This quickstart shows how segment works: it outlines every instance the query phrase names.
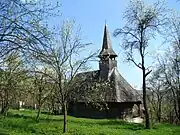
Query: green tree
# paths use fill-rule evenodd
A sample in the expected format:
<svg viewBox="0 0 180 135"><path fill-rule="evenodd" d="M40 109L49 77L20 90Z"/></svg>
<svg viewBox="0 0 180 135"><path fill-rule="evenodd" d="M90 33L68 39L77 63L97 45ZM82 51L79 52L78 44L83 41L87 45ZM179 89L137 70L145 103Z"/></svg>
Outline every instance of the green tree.
<svg viewBox="0 0 180 135"><path fill-rule="evenodd" d="M23 64L17 52L12 52L12 53L8 55L5 59L5 63L4 61L2 68L1 66L2 72L1 70L0 90L2 109L1 107L1 112L3 115L7 115L9 108L13 101L17 101L14 99L16 99L20 92L21 83L24 79L26 75L26 73L24 69L23 68Z"/></svg>

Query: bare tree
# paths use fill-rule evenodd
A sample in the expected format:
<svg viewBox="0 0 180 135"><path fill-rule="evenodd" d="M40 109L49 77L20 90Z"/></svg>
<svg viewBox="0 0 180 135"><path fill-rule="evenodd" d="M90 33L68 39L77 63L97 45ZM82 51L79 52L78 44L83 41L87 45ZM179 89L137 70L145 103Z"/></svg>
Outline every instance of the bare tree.
<svg viewBox="0 0 180 135"><path fill-rule="evenodd" d="M148 100L149 103L152 108L152 109L155 114L156 118L158 122L161 122L162 114L162 109L164 101L164 97L165 99L167 95L166 95L168 92L165 80L163 73L163 69L162 71L161 67L157 67L157 68L148 79L147 82L149 83L147 84L148 92L147 96Z"/></svg>
<svg viewBox="0 0 180 135"><path fill-rule="evenodd" d="M172 51L173 52L169 51L165 54L166 56L166 58L163 58L165 59L160 61L161 67L163 70L166 82L168 88L171 92L172 93L173 105L174 110L176 117L176 119L180 120L179 117L180 99L178 98L180 98L179 94L180 88L179 83L180 85L179 77L180 79L180 74L179 70L180 65L179 58L180 54L179 56L179 51L177 47L175 47L175 49L174 47Z"/></svg>
<svg viewBox="0 0 180 135"><path fill-rule="evenodd" d="M42 63L47 64L50 70L51 69L53 73L53 74L49 76L57 87L58 93L57 93L59 98L58 99L59 103L61 104L64 117L64 125L63 132L67 132L67 106L69 101L71 101L71 93L78 84L78 82L75 78L76 74L80 71L87 69L87 62L93 58L95 58L94 57L96 53L90 53L89 55L83 56L82 57L82 52L88 44L83 44L81 38L79 34L79 28L76 32L73 23L70 21L64 21L62 28L61 26L60 36L60 40L54 44L49 45L48 50L47 48L45 52L44 49L40 50L39 48L38 52L34 52L34 57Z"/></svg>
<svg viewBox="0 0 180 135"><path fill-rule="evenodd" d="M142 70L143 78L143 102L145 110L146 128L150 128L150 123L148 110L146 100L146 77L152 72L146 66L145 60L147 53L147 49L149 45L149 41L153 38L155 38L155 35L160 31L160 27L165 24L164 23L165 12L164 3L162 2L157 1L159 2L152 4L154 5L149 5L145 3L141 0L131 0L124 14L124 18L126 19L126 23L124 27L121 29L116 29L114 33L114 36L122 35L123 37L124 42L123 43L123 47L126 51L127 56L127 60L133 62L136 66ZM139 61L137 60L135 56L137 55L139 54L141 60Z"/></svg>
<svg viewBox="0 0 180 135"><path fill-rule="evenodd" d="M168 28L170 29L166 29L166 33L165 33L167 41L169 41L169 42L171 45L169 49L166 53L166 57L161 61L160 62L164 71L166 77L166 81L168 85L172 92L174 103L174 108L177 119L180 121L180 17L178 13L173 13L169 19Z"/></svg>
<svg viewBox="0 0 180 135"><path fill-rule="evenodd" d="M45 74L39 74L39 73L35 71L34 74L34 76L32 76L36 79L34 79L35 93L36 98L38 105L38 111L36 119L38 121L40 116L41 110L41 109L43 105L46 101L48 97L49 96L50 96L52 89L51 85L52 83L50 79L48 78L49 77L44 75L48 74L48 69L46 68L41 68L43 69L39 69Z"/></svg>
<svg viewBox="0 0 180 135"><path fill-rule="evenodd" d="M179 80L180 76L179 71L180 67L179 69L180 64L179 59L178 61L180 54L179 56L179 51L177 47L174 46L170 48L169 49L159 61L159 64L162 71L162 75L163 75L166 87L166 91L168 92L168 97L171 102L172 99L171 106L172 106L171 117L170 115L171 122L178 122L179 120L179 92L180 88L179 86L180 82Z"/></svg>

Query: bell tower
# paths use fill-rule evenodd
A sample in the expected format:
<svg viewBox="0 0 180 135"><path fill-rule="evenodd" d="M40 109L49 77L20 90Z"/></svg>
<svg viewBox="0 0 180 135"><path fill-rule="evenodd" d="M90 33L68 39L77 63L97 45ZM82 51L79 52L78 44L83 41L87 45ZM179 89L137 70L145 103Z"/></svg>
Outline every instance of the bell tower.
<svg viewBox="0 0 180 135"><path fill-rule="evenodd" d="M102 47L102 51L101 49L100 53L98 57L100 58L99 64L100 74L101 79L106 79L104 80L108 79L108 75L111 70L115 67L117 67L117 63L116 59L117 55L112 48L112 46L109 34L107 27L107 25L105 25L104 30L103 42Z"/></svg>

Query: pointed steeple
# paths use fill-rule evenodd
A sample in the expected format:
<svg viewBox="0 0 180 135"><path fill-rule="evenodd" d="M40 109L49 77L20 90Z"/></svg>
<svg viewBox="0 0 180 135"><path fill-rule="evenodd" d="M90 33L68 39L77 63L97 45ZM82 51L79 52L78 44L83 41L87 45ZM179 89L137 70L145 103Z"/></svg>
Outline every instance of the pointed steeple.
<svg viewBox="0 0 180 135"><path fill-rule="evenodd" d="M99 55L100 58L105 56L109 56L109 57L113 58L117 57L117 54L113 51L111 42L109 34L106 23L104 29L104 33L103 42L102 49Z"/></svg>

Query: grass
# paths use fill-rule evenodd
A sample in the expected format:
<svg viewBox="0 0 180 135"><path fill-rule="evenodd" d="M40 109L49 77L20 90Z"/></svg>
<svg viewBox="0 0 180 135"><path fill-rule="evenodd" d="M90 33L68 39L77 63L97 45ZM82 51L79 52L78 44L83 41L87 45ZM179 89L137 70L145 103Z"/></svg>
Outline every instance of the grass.
<svg viewBox="0 0 180 135"><path fill-rule="evenodd" d="M66 135L180 135L180 126L165 124L157 124L154 128L150 130L144 129L144 126L141 124L133 124L127 123L123 121L118 120L114 120L100 119L102 120L95 119L91 119L77 118L69 116L68 117L68 133L64 134ZM41 114L39 122L35 122L36 113L38 112L34 111L26 110L25 111L11 110L7 117L0 116L0 135L60 135L62 134L63 122L63 117L61 116L56 116L44 114Z"/></svg>

